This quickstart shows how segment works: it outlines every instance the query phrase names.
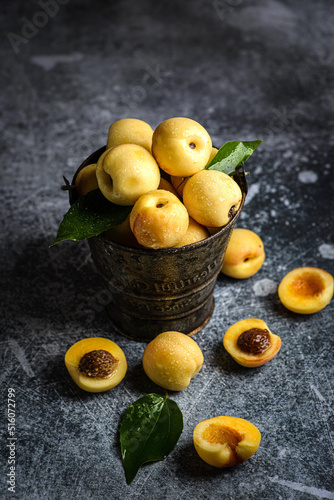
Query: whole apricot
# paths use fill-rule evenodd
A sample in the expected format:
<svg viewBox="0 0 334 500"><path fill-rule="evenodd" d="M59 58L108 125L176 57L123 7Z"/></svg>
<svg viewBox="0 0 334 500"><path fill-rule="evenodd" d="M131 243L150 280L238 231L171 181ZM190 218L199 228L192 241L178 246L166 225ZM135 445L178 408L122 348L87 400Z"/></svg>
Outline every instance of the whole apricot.
<svg viewBox="0 0 334 500"><path fill-rule="evenodd" d="M141 146L151 153L153 130L149 124L141 120L132 118L125 118L114 122L110 125L108 133L107 148L108 149L115 146L123 144L136 144Z"/></svg>
<svg viewBox="0 0 334 500"><path fill-rule="evenodd" d="M189 178L184 187L183 194L183 202L192 218L202 225L210 227L219 227L224 226L229 223L237 211L242 201L242 193L240 188L233 178L219 171L213 170L202 170Z"/></svg>
<svg viewBox="0 0 334 500"><path fill-rule="evenodd" d="M116 226L113 226L103 233L105 237L115 242L131 247L140 247L140 246L131 230L130 223L130 216L128 216L122 223Z"/></svg>
<svg viewBox="0 0 334 500"><path fill-rule="evenodd" d="M209 165L209 164L216 155L218 153L218 149L214 147L212 147L209 159L208 160L207 165Z"/></svg>
<svg viewBox="0 0 334 500"><path fill-rule="evenodd" d="M169 191L179 198L179 194L178 193L174 187L169 181L162 177L161 176L159 187L158 185L158 189L162 189L168 191Z"/></svg>
<svg viewBox="0 0 334 500"><path fill-rule="evenodd" d="M281 346L281 341L280 337L272 333L267 325L263 320L255 318L241 320L229 327L225 334L223 341L224 346L227 351L237 363L245 367L250 368L262 366L274 358L279 351Z"/></svg>
<svg viewBox="0 0 334 500"><path fill-rule="evenodd" d="M195 243L203 240L210 236L209 232L206 227L203 226L198 223L193 219L189 216L189 225L186 233L184 237L176 246L178 247L187 245Z"/></svg>
<svg viewBox="0 0 334 500"><path fill-rule="evenodd" d="M185 207L176 195L166 190L158 189L149 192L141 196L134 205L130 214L130 223L131 229L139 244L147 248L155 249L172 247L178 244L183 238L187 232L189 221L188 213Z"/></svg>
<svg viewBox="0 0 334 500"><path fill-rule="evenodd" d="M259 271L265 259L264 245L260 237L254 232L250 230L242 228L236 228L233 231L229 242L226 251L223 265L221 270L223 274L238 279L244 279L252 276Z"/></svg>
<svg viewBox="0 0 334 500"><path fill-rule="evenodd" d="M303 314L312 314L321 310L329 304L333 296L334 284L334 280L332 275L322 269L311 267L302 267L290 271L282 280L278 288L278 294L281 302L286 308L296 313Z"/></svg>
<svg viewBox="0 0 334 500"><path fill-rule="evenodd" d="M260 444L261 438L261 434L258 428L250 422L242 418L227 416L218 416L203 421L196 425L193 434L193 440L195 448L199 456L208 464L218 468L228 467L240 464L250 458L257 450Z"/></svg>
<svg viewBox="0 0 334 500"><path fill-rule="evenodd" d="M168 331L160 334L146 346L142 359L144 371L151 380L158 385L168 390L175 391L180 391L188 387L192 378L199 372L202 366L204 359L201 349L195 341L187 335L176 331Z"/></svg>
<svg viewBox="0 0 334 500"><path fill-rule="evenodd" d="M96 174L99 187L103 195L110 201L119 205L133 205L141 195L158 187L160 182L160 170L154 158L146 149L141 146L133 144L123 144L106 150L100 157L97 163Z"/></svg>
<svg viewBox="0 0 334 500"><path fill-rule="evenodd" d="M96 176L96 163L86 166L78 172L75 180L75 184L77 192L80 197L85 195L89 192L98 189L98 184Z"/></svg>
<svg viewBox="0 0 334 500"><path fill-rule="evenodd" d="M121 382L125 375L127 370L127 364L125 356L121 348L111 340L99 337L93 337L85 339L79 341L70 347L65 356L65 364L74 382L82 389L88 392L101 392L106 391L114 387Z"/></svg>
<svg viewBox="0 0 334 500"><path fill-rule="evenodd" d="M171 183L181 198L183 197L183 191L186 181L187 183L188 177L182 177L174 176L170 176L171 182Z"/></svg>
<svg viewBox="0 0 334 500"><path fill-rule="evenodd" d="M183 117L175 117L166 120L159 124L154 132L152 140L152 152L160 167L166 172L174 176L187 176L192 175L205 167L209 159L212 149L212 142L210 136L203 126L191 119Z"/></svg>

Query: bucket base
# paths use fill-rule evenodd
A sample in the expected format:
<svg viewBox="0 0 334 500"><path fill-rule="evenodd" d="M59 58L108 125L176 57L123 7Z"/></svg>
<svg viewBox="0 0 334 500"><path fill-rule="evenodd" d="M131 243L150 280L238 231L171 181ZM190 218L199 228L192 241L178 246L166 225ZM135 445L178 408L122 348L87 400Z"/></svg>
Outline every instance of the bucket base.
<svg viewBox="0 0 334 500"><path fill-rule="evenodd" d="M165 318L147 318L131 316L117 308L111 302L106 308L107 315L111 324L119 333L128 338L136 341L145 342L149 342L154 339L157 335L166 331L178 331L186 334L190 336L195 334L205 327L212 315L214 308L214 299L212 294L205 303L195 311L191 311L188 315L182 317L178 316Z"/></svg>

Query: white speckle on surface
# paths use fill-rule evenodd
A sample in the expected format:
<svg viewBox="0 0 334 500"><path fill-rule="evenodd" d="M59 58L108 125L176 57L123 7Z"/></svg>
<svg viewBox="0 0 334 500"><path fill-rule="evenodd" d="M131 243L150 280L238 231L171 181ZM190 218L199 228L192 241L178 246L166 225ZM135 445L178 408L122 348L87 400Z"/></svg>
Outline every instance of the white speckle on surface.
<svg viewBox="0 0 334 500"><path fill-rule="evenodd" d="M253 286L253 290L256 296L265 297L276 292L278 286L277 283L272 280L265 278L264 279L257 281Z"/></svg>
<svg viewBox="0 0 334 500"><path fill-rule="evenodd" d="M251 202L252 199L259 193L260 189L260 185L257 183L250 185L246 198L245 205Z"/></svg>
<svg viewBox="0 0 334 500"><path fill-rule="evenodd" d="M67 55L59 55L37 56L33 56L31 59L32 62L38 65L44 69L44 70L48 71L52 69L59 63L70 63L74 62L79 61L83 58L83 54L79 53L75 53Z"/></svg>
<svg viewBox="0 0 334 500"><path fill-rule="evenodd" d="M334 246L333 244L329 244L323 243L325 244L320 245L318 249L322 257L326 259L334 259Z"/></svg>
<svg viewBox="0 0 334 500"><path fill-rule="evenodd" d="M298 180L303 183L306 184L313 183L317 182L318 178L318 174L313 171L309 170L307 170L299 172L298 176Z"/></svg>
<svg viewBox="0 0 334 500"><path fill-rule="evenodd" d="M17 342L13 339L9 339L8 342L12 350L20 364L23 369L30 378L34 377L35 375L27 358L24 352L24 351Z"/></svg>
<svg viewBox="0 0 334 500"><path fill-rule="evenodd" d="M289 488L293 490L309 494L319 498L334 500L334 492L328 491L323 489L319 489L311 486L311 487L305 485L297 482L282 480L276 476L274 477L269 477L269 480L273 482Z"/></svg>

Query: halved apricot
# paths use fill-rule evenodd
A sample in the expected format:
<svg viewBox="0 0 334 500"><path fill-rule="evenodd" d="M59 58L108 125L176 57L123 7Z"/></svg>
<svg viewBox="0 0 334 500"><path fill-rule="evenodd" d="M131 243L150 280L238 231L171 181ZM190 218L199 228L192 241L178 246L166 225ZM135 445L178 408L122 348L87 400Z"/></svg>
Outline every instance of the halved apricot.
<svg viewBox="0 0 334 500"><path fill-rule="evenodd" d="M218 416L213 418L205 420L196 425L193 434L193 440L195 448L199 456L207 463L212 466L220 468L232 466L242 463L253 455L257 450L260 444L261 438L261 434L258 428L250 422L242 418L227 416Z"/></svg>
<svg viewBox="0 0 334 500"><path fill-rule="evenodd" d="M65 364L74 382L82 389L89 392L102 392L111 389L121 382L125 375L127 370L127 364L125 356L121 348L111 340L99 337L94 337L85 339L79 341L70 347L65 356Z"/></svg>
<svg viewBox="0 0 334 500"><path fill-rule="evenodd" d="M250 318L238 322L229 327L225 334L223 342L225 348L236 362L241 365L249 368L262 366L273 358L279 352L281 345L281 339L270 331L267 325L262 319Z"/></svg>
<svg viewBox="0 0 334 500"><path fill-rule="evenodd" d="M282 303L287 309L300 314L311 314L319 311L325 307L331 300L333 296L334 286L334 280L332 275L322 269L311 267L302 267L290 271L282 280L278 288L278 294Z"/></svg>

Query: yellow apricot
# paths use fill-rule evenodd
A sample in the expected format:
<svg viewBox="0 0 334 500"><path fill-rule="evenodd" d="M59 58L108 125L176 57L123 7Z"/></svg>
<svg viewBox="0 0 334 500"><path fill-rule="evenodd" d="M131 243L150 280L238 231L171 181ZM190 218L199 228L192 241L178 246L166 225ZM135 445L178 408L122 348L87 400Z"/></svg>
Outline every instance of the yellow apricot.
<svg viewBox="0 0 334 500"><path fill-rule="evenodd" d="M265 257L264 246L260 237L254 232L250 230L242 228L236 228L233 231L229 242L226 251L223 265L221 269L222 273L233 278L240 279L248 278L257 273L264 263Z"/></svg>
<svg viewBox="0 0 334 500"><path fill-rule="evenodd" d="M227 416L219 416L202 421L196 425L193 434L193 440L195 448L199 456L208 464L218 468L227 467L237 465L242 463L252 456L257 450L260 444L261 438L261 434L258 428L250 422L242 418Z"/></svg>
<svg viewBox="0 0 334 500"><path fill-rule="evenodd" d="M209 237L210 236L209 232L206 227L203 226L190 217L189 218L189 225L186 233L183 239L176 245L174 246L178 247L187 245L195 243L203 240Z"/></svg>
<svg viewBox="0 0 334 500"><path fill-rule="evenodd" d="M333 297L334 285L334 280L332 275L322 269L311 267L302 267L290 271L282 280L278 288L278 294L281 302L286 308L296 313L303 314L312 314L321 310L326 307Z"/></svg>
<svg viewBox="0 0 334 500"><path fill-rule="evenodd" d="M180 391L188 387L192 378L199 372L202 366L204 359L201 349L195 341L187 335L176 331L168 331L160 334L147 345L143 354L142 360L144 371L151 380L158 385L168 390L175 391Z"/></svg>
<svg viewBox="0 0 334 500"><path fill-rule="evenodd" d="M100 337L92 337L79 341L70 347L66 353L65 358L65 364L74 382L82 389L88 392L101 392L106 391L114 387L121 382L125 375L127 370L127 364L125 356L121 348L111 340Z"/></svg>
<svg viewBox="0 0 334 500"><path fill-rule="evenodd" d="M98 189L98 184L96 176L96 163L86 166L78 172L75 180L75 184L77 192L80 197L85 195L89 192Z"/></svg>
<svg viewBox="0 0 334 500"><path fill-rule="evenodd" d="M141 146L151 153L153 130L149 124L141 120L132 118L123 118L111 124L108 132L107 149L122 144L136 144Z"/></svg>

